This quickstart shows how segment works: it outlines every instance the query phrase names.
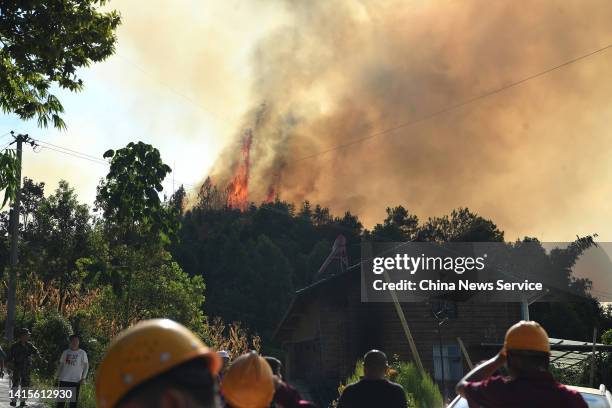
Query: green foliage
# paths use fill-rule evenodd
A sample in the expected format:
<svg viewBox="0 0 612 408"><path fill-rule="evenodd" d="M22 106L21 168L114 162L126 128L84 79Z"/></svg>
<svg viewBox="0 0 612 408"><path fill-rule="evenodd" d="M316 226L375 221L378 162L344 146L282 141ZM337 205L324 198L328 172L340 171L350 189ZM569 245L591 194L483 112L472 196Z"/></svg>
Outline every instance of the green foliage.
<svg viewBox="0 0 612 408"><path fill-rule="evenodd" d="M82 408L96 408L95 391L95 382L91 376L85 383L81 385L79 393L79 399L78 406ZM38 389L51 389L57 386L57 383L50 378L43 377L35 373L32 376L32 387ZM50 400L40 402L45 406L52 408L56 407L56 403Z"/></svg>
<svg viewBox="0 0 612 408"><path fill-rule="evenodd" d="M203 310L205 285L201 276L190 277L174 262L162 264L154 268L135 271L133 278L130 321L154 318L169 318L179 322L199 333L204 333L204 317Z"/></svg>
<svg viewBox="0 0 612 408"><path fill-rule="evenodd" d="M377 241L397 242L411 240L415 240L418 227L418 219L415 215L411 215L404 207L398 205L398 207L386 209L387 216L383 223L384 224L377 224L372 231L372 240Z"/></svg>
<svg viewBox="0 0 612 408"><path fill-rule="evenodd" d="M412 363L395 360L390 366L391 380L401 385L405 391L409 408L439 408L443 407L443 398L437 386L429 376L420 372L416 366ZM364 375L363 361L360 360L356 363L354 372L338 387L338 393L341 395L347 385L358 382Z"/></svg>
<svg viewBox="0 0 612 408"><path fill-rule="evenodd" d="M601 342L604 344L608 345L612 345L612 328L604 332L601 337Z"/></svg>
<svg viewBox="0 0 612 408"><path fill-rule="evenodd" d="M127 325L138 320L155 317L166 317L179 321L198 333L206 333L206 319L203 312L205 284L201 276L188 276L165 250L165 243L159 234L142 235L131 245L108 234L116 229L108 228L106 219L93 219L87 206L79 203L74 191L67 183L62 181L54 193L45 198L44 185L25 178L22 190L22 204L20 258L22 273L17 290L17 327L37 328L33 339L37 345L41 342L41 351L47 361L37 363L44 377L51 374L59 354L67 344L67 337L71 326L82 336L81 347L88 352L93 371L111 338ZM0 237L6 237L8 225L7 213L0 213ZM0 250L4 251L6 240L1 239Z"/></svg>
<svg viewBox="0 0 612 408"><path fill-rule="evenodd" d="M61 353L68 347L68 338L72 332L72 327L66 318L54 312L41 316L35 323L32 330L32 338L43 359L42 363L38 367L39 372L43 377L50 378L54 375Z"/></svg>
<svg viewBox="0 0 612 408"><path fill-rule="evenodd" d="M415 215L411 214L402 206L386 209L387 216L382 224L377 224L371 232L366 231L364 238L367 240L387 242L415 241L452 242L503 242L503 234L492 221L482 218L465 207L454 210L448 215L428 219L425 223L419 224L419 220Z"/></svg>
<svg viewBox="0 0 612 408"><path fill-rule="evenodd" d="M91 230L89 209L87 205L80 204L74 191L66 181L61 180L58 187L53 194L48 197L39 200L32 218L32 222L26 225L24 239L27 243L23 253L33 253L28 264L37 268L39 277L46 283L56 280L62 296L71 288L80 284L85 278L79 266L80 259L92 255L94 250L90 242ZM27 203L35 201L28 194L24 194ZM24 187L24 193L30 191ZM64 306L59 304L60 311Z"/></svg>
<svg viewBox="0 0 612 408"><path fill-rule="evenodd" d="M45 127L51 122L55 128L65 128L61 115L63 108L58 98L50 92L52 86L75 91L82 89L83 83L77 74L78 69L103 60L114 53L115 39L115 31L120 23L120 18L117 12L100 12L99 7L105 4L106 0L34 0L28 1L11 0L2 2L0 12L0 106L4 112L12 112L24 120L36 118L39 125Z"/></svg>
<svg viewBox="0 0 612 408"><path fill-rule="evenodd" d="M439 408L443 407L443 398L438 387L434 382L429 375L419 372L418 368L412 363L397 361L392 364L392 368L397 372L397 376L393 380L403 386L409 400L413 403L416 408Z"/></svg>
<svg viewBox="0 0 612 408"><path fill-rule="evenodd" d="M239 321L260 334L267 345L273 332L286 309L295 290L311 284L314 274L331 251L331 247L338 234L346 235L349 245L349 257L354 261L358 260L361 225L349 212L342 217L331 217L328 210L321 209L310 211L308 202L297 215L290 204L278 201L257 207L253 205L245 212L225 207L216 208L215 186L209 185L198 206L187 211L182 218L182 227L179 233L179 242L170 246L173 257L190 276L202 276L206 282L206 312L212 316L219 316L228 322ZM317 213L322 216L315 219Z"/></svg>
<svg viewBox="0 0 612 408"><path fill-rule="evenodd" d="M572 276L572 269L582 254L588 249L595 246L594 236L579 237L565 248L554 248L547 254L537 239L529 238L513 243L510 247L513 251L511 255L518 274L528 271L533 276L537 275L540 280L551 289L551 296L557 296L557 301L549 302L536 302L530 306L530 317L544 326L551 337L586 341L592 340L592 331L594 326L606 328L612 326L612 320L598 301L589 294L591 283L588 279L578 279Z"/></svg>
<svg viewBox="0 0 612 408"><path fill-rule="evenodd" d="M20 164L17 156L14 150L6 149L2 152L0 152L0 191L4 190L4 197L0 206L1 210L8 202L12 202L15 198L18 188L19 181L17 176Z"/></svg>
<svg viewBox="0 0 612 408"><path fill-rule="evenodd" d="M103 355L105 345L108 340L108 336L104 331L100 331L97 325L100 319L93 307L92 309L80 309L69 319L74 333L79 334L80 338L80 348L87 352L90 366L90 372L94 373L97 368L97 364L101 359Z"/></svg>
<svg viewBox="0 0 612 408"><path fill-rule="evenodd" d="M551 372L557 381L564 384L587 387L593 387L598 388L600 384L604 384L608 390L612 387L612 353L601 352L595 354L595 359L594 380L592 385L590 382L592 358L590 356L581 363L575 366L567 368L558 367L553 364L551 368Z"/></svg>
<svg viewBox="0 0 612 408"><path fill-rule="evenodd" d="M120 310L123 315L121 324L123 328L138 319L160 314L159 308L155 306L161 290L165 290L160 284L165 284L174 291L181 291L185 282L181 281L180 268L171 264L171 256L163 249L175 236L179 221L176 205L167 205L160 200L159 193L163 191L162 182L172 168L162 162L159 150L150 145L142 142L135 143L131 142L125 147L116 151L108 150L103 157L112 159L109 172L98 188L96 203L104 218L101 224L108 244L106 259L106 282L112 285ZM184 311L185 304L179 304L178 308L171 311L185 319ZM193 318L200 321L203 317L196 313ZM189 282L195 285L195 291L199 291L198 282ZM163 307L172 307L173 302L169 301Z"/></svg>
<svg viewBox="0 0 612 408"><path fill-rule="evenodd" d="M351 384L358 382L364 375L364 364L363 360L359 360L355 365L355 368L352 374L348 377L344 383L345 386ZM342 387L343 391L344 387Z"/></svg>
<svg viewBox="0 0 612 408"><path fill-rule="evenodd" d="M141 142L136 143L130 142L126 147L116 151L110 150L104 153L104 157L112 159L109 172L98 188L97 203L103 214L107 226L113 234L118 234L118 238L124 242L134 244L140 239L149 239L151 233L160 235L165 239L174 234L177 227L176 222L172 209L164 206L158 194L163 190L162 183L167 174L171 172L171 168L162 162L159 150L148 144Z"/></svg>
<svg viewBox="0 0 612 408"><path fill-rule="evenodd" d="M79 398L79 402L78 406L84 408L96 408L95 389L95 383L92 378L85 383L86 384L81 385Z"/></svg>
<svg viewBox="0 0 612 408"><path fill-rule="evenodd" d="M312 284L315 274L330 252L334 241L340 233L347 238L349 265L359 261L361 241L503 242L504 235L493 222L461 207L449 214L422 222L402 206L387 209L387 217L370 231L364 231L357 217L349 213L336 218L327 209L305 201L298 211L290 204L278 200L258 206L251 205L247 211L241 212L224 206L221 192L208 178L202 186L196 206L185 212L179 234L180 242L171 246L172 255L191 276L202 275L207 282L207 307L210 314L221 317L227 321L241 321L261 334L266 344L270 342L270 336L281 318L295 290ZM583 251L593 245L593 237L588 236L577 240L566 248L553 250L548 254L537 240L529 238L505 245L505 253L499 255L511 259L525 259L526 263L509 262L523 273L528 270L561 288L568 287L577 295L569 302L560 302L551 304L537 303L532 306L533 318L541 320L552 336L587 340L594 324L599 323L605 328L603 313L597 302L588 296L588 282L571 277L571 269Z"/></svg>
<svg viewBox="0 0 612 408"><path fill-rule="evenodd" d="M385 220L371 231L365 231L356 216L348 212L341 216L333 216L326 208L306 202L297 209L291 204L279 201L250 207L244 212L225 207L223 194L208 180L195 208L185 211L182 189L166 202L160 201L161 184L170 169L163 163L157 149L142 143L130 143L126 148L106 153L111 160L111 170L99 187L97 204L103 215L94 219L88 207L80 203L69 185L62 181L52 195L44 197L44 184L25 179L22 190L21 247L22 282L19 286L18 327L36 327L36 345L59 334L45 353L52 366L65 344L70 325L83 336L82 346L89 354L94 368L111 336L138 320L155 317L167 317L179 321L207 338L220 338L206 323L206 316L220 316L227 322L242 321L246 330L260 332L267 347L272 334L296 290L312 284L319 267L329 254L334 241L340 233L346 237L350 265L359 261L361 240L502 241L504 235L493 223L465 209L421 223L402 206L389 209ZM532 317L542 321L553 337L589 336L595 323L609 328L600 306L592 299L587 298L577 304L553 303L550 310L538 304L532 306ZM537 241L528 239L507 244L507 249L518 254L534 250L534 267L584 292L589 283L572 279L571 267L583 250L592 244L588 236L563 249L546 253ZM420 376L411 365L397 362L397 379L405 387L414 406L437 406L439 393L430 378ZM0 255L5 254L8 220L5 212L0 215ZM70 321L68 326L56 315L50 311L58 311ZM40 286L29 285L31 277L36 277ZM48 374L50 365L43 365L41 373ZM0 268L5 260L0 256ZM177 239L170 239L177 232Z"/></svg>

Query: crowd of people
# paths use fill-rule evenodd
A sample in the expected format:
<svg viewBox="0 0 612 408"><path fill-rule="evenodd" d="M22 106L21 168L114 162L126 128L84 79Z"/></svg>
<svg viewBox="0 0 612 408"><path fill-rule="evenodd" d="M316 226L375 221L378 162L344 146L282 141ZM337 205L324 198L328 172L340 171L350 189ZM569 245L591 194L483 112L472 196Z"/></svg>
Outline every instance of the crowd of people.
<svg viewBox="0 0 612 408"><path fill-rule="evenodd" d="M171 408L266 408L270 407L285 408L313 408L314 404L301 398L299 392L282 380L280 360L272 357L263 357L253 351L231 360L227 350L214 351L201 342L198 337L182 325L167 319L154 319L141 322L128 329L118 336L109 347L98 370L96 378L96 393L97 405L101 408L143 408L148 407Z"/></svg>
<svg viewBox="0 0 612 408"><path fill-rule="evenodd" d="M260 355L254 351L239 356L232 360L228 351L215 351L206 346L195 334L180 324L168 319L153 319L140 322L123 332L112 342L99 366L96 377L96 400L98 408L316 408L315 404L302 398L296 389L283 380L281 361L273 357ZM538 323L521 321L507 330L503 349L494 357L473 369L456 385L456 392L467 400L470 407L541 407L588 408L580 394L556 382L549 371L550 343L545 331ZM389 368L386 354L378 350L371 350L364 355L364 376L357 382L346 386L338 402L337 408L408 408L405 390L401 386L386 379ZM90 370L87 355L79 346L79 336L75 334L69 338L69 346L60 356L57 373L58 386L75 390L68 406L77 407L79 389ZM30 332L24 329L7 354L0 349L0 377L4 375L4 361L10 367L13 392L29 387L33 356L38 355L38 350L29 340ZM503 366L507 367L509 376L496 375ZM67 401L58 401L58 407L64 407ZM23 397L19 406L25 406L27 401ZM17 399L13 398L10 405L16 407Z"/></svg>

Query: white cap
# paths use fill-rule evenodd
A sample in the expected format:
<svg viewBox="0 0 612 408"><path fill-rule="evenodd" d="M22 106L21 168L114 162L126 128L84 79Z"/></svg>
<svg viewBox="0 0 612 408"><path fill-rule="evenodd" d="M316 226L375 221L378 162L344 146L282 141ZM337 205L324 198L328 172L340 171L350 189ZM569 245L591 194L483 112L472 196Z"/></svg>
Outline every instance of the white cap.
<svg viewBox="0 0 612 408"><path fill-rule="evenodd" d="M218 353L219 357L224 358L225 360L225 358L229 359L230 357L229 353L225 350L220 350L222 351L218 351Z"/></svg>

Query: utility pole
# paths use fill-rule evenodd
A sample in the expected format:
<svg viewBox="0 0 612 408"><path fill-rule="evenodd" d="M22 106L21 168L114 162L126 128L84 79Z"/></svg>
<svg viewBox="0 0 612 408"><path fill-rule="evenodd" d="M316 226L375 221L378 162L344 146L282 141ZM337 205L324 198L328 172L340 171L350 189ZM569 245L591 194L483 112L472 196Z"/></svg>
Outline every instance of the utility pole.
<svg viewBox="0 0 612 408"><path fill-rule="evenodd" d="M433 314L437 322L437 326L439 346L439 350L441 366L441 381L442 389L444 404L448 403L447 402L448 396L446 384L446 379L444 363L445 363L444 356L444 348L442 338L442 332L441 327L448 319L448 311L445 304L442 310L434 311ZM450 362L449 365L450 368Z"/></svg>
<svg viewBox="0 0 612 408"><path fill-rule="evenodd" d="M16 137L12 131L11 133L15 140L11 144L16 143L16 152L18 163L16 178L17 180L17 189L15 193L15 197L10 215L11 244L10 259L10 267L8 281L7 316L5 331L5 336L10 346L13 340L15 320L16 298L16 283L17 275L18 253L19 223L20 212L21 190L22 151L22 146L24 142L29 143L33 146L36 144L32 141L27 134L18 134Z"/></svg>
<svg viewBox="0 0 612 408"><path fill-rule="evenodd" d="M594 375L595 377L596 355L596 345L598 329L596 325L593 330L593 341L592 346L591 361L590 372L589 383L592 388L595 386Z"/></svg>

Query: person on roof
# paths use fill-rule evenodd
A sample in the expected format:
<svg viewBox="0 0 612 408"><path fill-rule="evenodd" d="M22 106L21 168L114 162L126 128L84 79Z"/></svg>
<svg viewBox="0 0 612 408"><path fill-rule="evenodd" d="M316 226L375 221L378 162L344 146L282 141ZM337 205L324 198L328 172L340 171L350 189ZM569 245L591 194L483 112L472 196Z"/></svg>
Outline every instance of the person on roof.
<svg viewBox="0 0 612 408"><path fill-rule="evenodd" d="M221 386L221 391L227 408L267 408L272 401L275 389L272 371L266 360L253 351L236 358L231 364L223 378L223 382Z"/></svg>
<svg viewBox="0 0 612 408"><path fill-rule="evenodd" d="M388 370L388 361L386 355L382 351L376 350L371 350L364 355L364 377L359 381L346 387L341 396L338 404L338 408L369 408L374 407L397 408L407 408L407 402L405 393L401 385L388 381L385 377Z"/></svg>
<svg viewBox="0 0 612 408"><path fill-rule="evenodd" d="M98 408L219 408L219 402L216 381L222 362L218 354L210 349L191 331L178 323L168 319L153 319L140 322L124 331L112 342L103 358L96 375L96 400Z"/></svg>
<svg viewBox="0 0 612 408"><path fill-rule="evenodd" d="M508 329L502 350L494 357L470 371L456 386L456 392L468 401L470 408L483 407L491 408L504 407L517 407L526 408L534 407L588 408L580 393L569 389L555 381L549 371L550 345L547 333L539 324L533 321L521 321ZM507 365L510 377L491 376L504 365Z"/></svg>

